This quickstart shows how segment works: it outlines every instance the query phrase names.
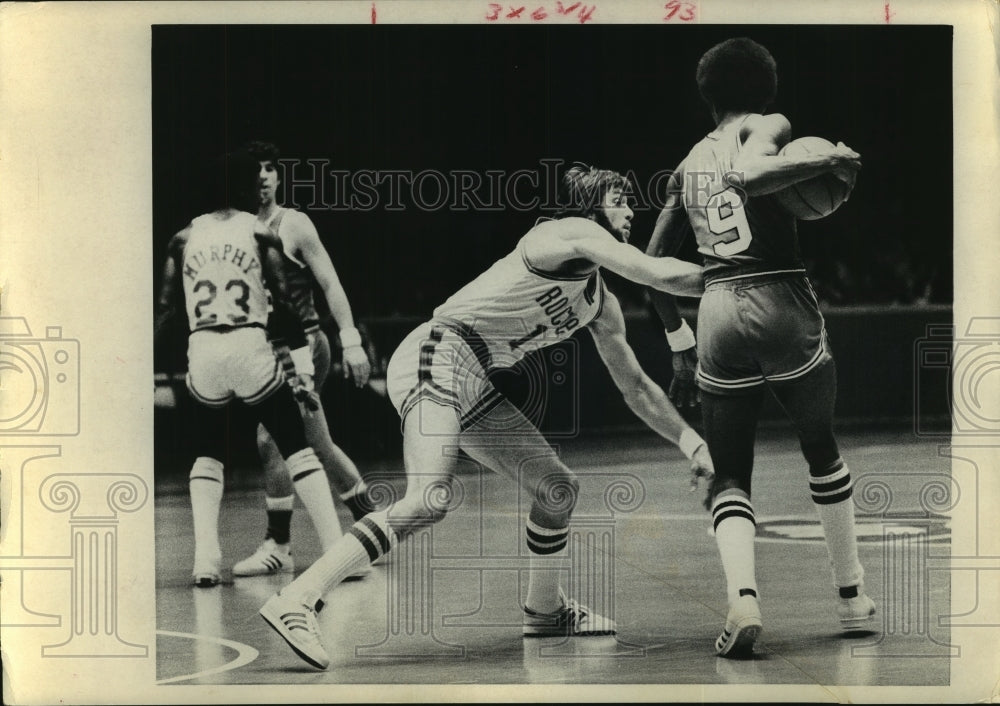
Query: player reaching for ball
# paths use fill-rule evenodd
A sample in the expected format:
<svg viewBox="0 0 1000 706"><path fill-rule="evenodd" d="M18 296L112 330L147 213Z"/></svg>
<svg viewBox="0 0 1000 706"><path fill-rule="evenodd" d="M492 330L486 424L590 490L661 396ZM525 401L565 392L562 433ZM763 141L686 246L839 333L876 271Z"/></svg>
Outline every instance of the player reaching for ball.
<svg viewBox="0 0 1000 706"><path fill-rule="evenodd" d="M567 572L569 521L576 503L578 481L532 423L494 388L488 377L491 370L513 366L528 353L550 346L585 328L591 332L598 351L631 409L655 431L680 447L691 460L694 477L711 475L711 463L703 441L684 421L663 392L643 371L625 338L625 322L620 306L602 281L601 266L635 281L692 296L701 295L701 267L671 258L651 258L627 244L633 214L626 202L624 177L610 171L574 165L561 180L563 212L532 227L512 251L438 307L430 321L416 328L401 343L387 366L388 393L401 418L407 483L405 495L391 506L363 517L319 560L261 607L261 614L303 660L320 669L330 664L321 641L315 614L316 605L342 578L380 558L416 528L440 521L447 512L458 447L485 466L515 478L532 500L525 534L530 556L523 622L524 636L575 636L616 633L614 621L594 613L563 594L559 577Z"/></svg>
<svg viewBox="0 0 1000 706"><path fill-rule="evenodd" d="M795 219L772 195L788 186L830 172L853 188L861 157L842 143L830 149L797 156L778 155L791 136L791 124L782 114L762 114L777 94L776 62L766 48L747 38L733 38L710 48L700 59L695 77L717 127L693 147L673 176L670 198L659 217L646 253L656 256L674 255L690 224L703 260L706 286L698 313L696 381L701 393L704 429L716 473L705 502L712 514L715 536L727 583L728 612L725 628L715 643L717 653L724 656L749 655L762 628L754 558L755 519L751 496L755 432L766 389L774 395L794 425L808 466L810 491L823 527L839 602L836 609L843 629L862 628L875 614L875 604L865 593L857 548L851 478L832 431L836 373L818 304L800 258ZM650 294L665 323L677 313L672 297L655 291Z"/></svg>
<svg viewBox="0 0 1000 706"><path fill-rule="evenodd" d="M302 409L306 437L322 463L325 473L290 474L272 437L262 424L258 430L258 447L264 467L267 527L264 539L255 552L233 566L235 577L294 571L290 537L294 501L296 492L305 506L316 529L323 549L328 548L342 533L329 485L333 483L339 496L356 520L372 509L368 502L365 482L349 456L332 440L321 402L317 410ZM315 372L316 391L321 393L331 365L331 350L326 334L321 330L313 296L314 284L318 285L338 326L343 353L343 370L359 388L366 384L371 368L346 295L330 257L319 238L316 228L305 213L279 206L276 201L279 149L271 143L255 141L245 147L259 165L258 220L273 230L279 239L291 302L305 326ZM277 342L276 348L287 372L293 373L286 347Z"/></svg>

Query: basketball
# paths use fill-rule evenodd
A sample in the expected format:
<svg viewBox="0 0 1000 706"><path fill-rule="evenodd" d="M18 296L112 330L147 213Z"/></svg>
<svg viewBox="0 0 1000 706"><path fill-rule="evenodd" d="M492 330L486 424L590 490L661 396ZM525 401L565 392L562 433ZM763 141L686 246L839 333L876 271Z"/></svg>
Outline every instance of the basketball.
<svg viewBox="0 0 1000 706"><path fill-rule="evenodd" d="M830 215L844 202L849 194L849 186L831 173L826 173L792 185L774 194L779 203L791 214L801 220L816 220ZM835 145L824 138L812 136L798 138L788 143L778 154L785 156L800 156L805 154L833 149Z"/></svg>

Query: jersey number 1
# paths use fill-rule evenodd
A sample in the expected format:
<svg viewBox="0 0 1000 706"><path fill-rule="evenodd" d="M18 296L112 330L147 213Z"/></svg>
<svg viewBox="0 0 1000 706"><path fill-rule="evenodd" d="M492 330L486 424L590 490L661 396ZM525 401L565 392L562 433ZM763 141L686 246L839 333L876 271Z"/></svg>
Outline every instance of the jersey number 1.
<svg viewBox="0 0 1000 706"><path fill-rule="evenodd" d="M736 232L727 238L720 238L713 246L714 253L721 257L729 256L745 251L749 246L752 239L752 234L741 199L735 192L727 189L715 195L711 204L707 207L707 215L710 230L715 234L721 236Z"/></svg>

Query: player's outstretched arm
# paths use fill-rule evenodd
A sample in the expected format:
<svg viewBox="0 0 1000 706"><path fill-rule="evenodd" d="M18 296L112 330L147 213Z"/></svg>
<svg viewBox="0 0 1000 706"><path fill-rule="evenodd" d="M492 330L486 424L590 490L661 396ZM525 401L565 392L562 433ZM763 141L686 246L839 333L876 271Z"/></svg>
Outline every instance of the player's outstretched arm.
<svg viewBox="0 0 1000 706"><path fill-rule="evenodd" d="M291 217L287 226L292 228L293 242L321 288L332 315L337 323L343 351L344 374L352 379L357 387L363 387L367 382L371 372L371 365L354 322L352 310L345 291L330 257L319 237L316 228L307 215L294 211L287 214Z"/></svg>
<svg viewBox="0 0 1000 706"><path fill-rule="evenodd" d="M157 297L154 321L154 344L159 342L168 323L174 314L180 288L181 264L184 247L190 233L190 226L175 234L168 243L167 256L162 269L160 289Z"/></svg>
<svg viewBox="0 0 1000 706"><path fill-rule="evenodd" d="M604 304L600 315L588 326L600 355L630 409L652 429L679 447L692 462L693 483L701 477L710 477L714 472L705 442L681 416L661 388L645 373L626 339L625 321L618 300L605 289L604 293Z"/></svg>
<svg viewBox="0 0 1000 706"><path fill-rule="evenodd" d="M701 266L671 257L654 258L647 255L632 246L617 240L605 229L590 219L571 217L558 221L567 251L565 259L585 259L615 272L634 282L650 286L675 295L699 297L703 294L704 286Z"/></svg>
<svg viewBox="0 0 1000 706"><path fill-rule="evenodd" d="M780 150L791 140L791 127L789 121L781 114L750 116L744 124L742 135L743 145L732 166L733 171L726 175L727 181L735 188L751 196L762 195L779 191L791 185L831 171L851 186L854 182L854 176L861 167L860 155L841 143L828 152L816 152L794 157L779 155Z"/></svg>

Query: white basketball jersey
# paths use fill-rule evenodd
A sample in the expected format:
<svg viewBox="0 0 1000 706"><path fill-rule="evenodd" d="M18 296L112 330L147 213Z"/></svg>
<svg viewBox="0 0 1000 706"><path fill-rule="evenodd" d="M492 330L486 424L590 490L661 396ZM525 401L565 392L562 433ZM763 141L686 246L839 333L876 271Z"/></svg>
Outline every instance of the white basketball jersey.
<svg viewBox="0 0 1000 706"><path fill-rule="evenodd" d="M453 295L432 313L435 320L455 322L463 335L481 338L490 353L491 367L511 367L528 353L554 344L567 338L576 330L592 321L600 312L603 301L603 285L598 271L576 276L559 276L537 270L526 260L523 238L514 250Z"/></svg>
<svg viewBox="0 0 1000 706"><path fill-rule="evenodd" d="M192 220L189 237L183 252L182 276L189 323L191 331L209 328L227 328L254 325L266 326L268 314L268 303L258 248L254 233L256 216L243 212L237 212L227 218L220 214L207 214Z"/></svg>

